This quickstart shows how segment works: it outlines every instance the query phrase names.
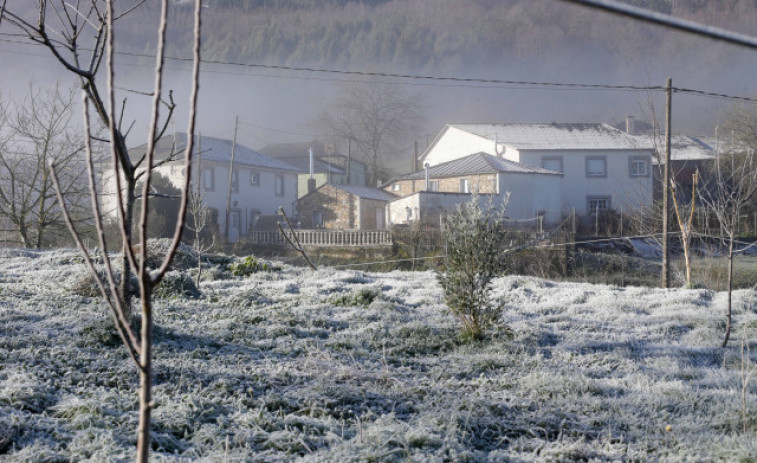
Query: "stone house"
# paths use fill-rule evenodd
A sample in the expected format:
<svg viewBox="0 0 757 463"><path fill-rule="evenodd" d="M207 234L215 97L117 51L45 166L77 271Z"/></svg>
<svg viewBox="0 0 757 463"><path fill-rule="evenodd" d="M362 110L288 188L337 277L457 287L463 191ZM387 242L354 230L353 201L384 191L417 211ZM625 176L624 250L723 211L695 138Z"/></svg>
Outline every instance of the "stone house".
<svg viewBox="0 0 757 463"><path fill-rule="evenodd" d="M532 167L514 162L489 154L480 152L439 164L391 180L383 186L384 190L401 197L389 203L389 225L407 224L423 220L437 224L439 219L454 210L458 204L468 201L473 193L478 193L483 201L492 201L501 206L509 198L505 215L512 220L531 220L541 216L549 223L561 221L560 196L552 193L559 190L563 174L539 167Z"/></svg>
<svg viewBox="0 0 757 463"><path fill-rule="evenodd" d="M377 188L359 186L326 184L297 200L298 220L301 227L307 229L322 228L336 230L377 230L386 228L386 209L388 202L397 197Z"/></svg>

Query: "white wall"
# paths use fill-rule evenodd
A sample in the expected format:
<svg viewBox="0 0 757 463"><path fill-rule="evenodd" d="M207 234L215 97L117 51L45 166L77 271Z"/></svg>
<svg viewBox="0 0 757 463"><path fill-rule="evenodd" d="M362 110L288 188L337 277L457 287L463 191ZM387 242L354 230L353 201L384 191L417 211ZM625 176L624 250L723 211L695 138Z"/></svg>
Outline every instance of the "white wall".
<svg viewBox="0 0 757 463"><path fill-rule="evenodd" d="M387 207L388 211L388 222L389 226L393 225L408 224L416 221L422 218L427 218L431 217L431 220L438 220L440 214L443 215L453 212L457 206L470 200L472 194L462 193L448 193L418 192L411 195L390 202ZM407 208L410 208L411 212L409 218Z"/></svg>
<svg viewBox="0 0 757 463"><path fill-rule="evenodd" d="M505 194L509 191L510 197L506 212L506 216L514 220L521 220L534 219L540 211L544 211L546 223L553 224L559 222L562 217L562 192L563 178L557 175L541 174L501 173L498 175L500 196L504 198Z"/></svg>
<svg viewBox="0 0 757 463"><path fill-rule="evenodd" d="M590 213L587 209L587 196L608 196L611 200L611 207L617 211L622 207L625 212L651 208L652 200L651 151L639 150L610 150L606 151L592 150L558 151L550 150L538 151L521 151L520 162L527 165L541 167L542 157L562 156L564 175L562 182L560 207L567 213L574 207L579 215ZM586 158L600 156L606 159L606 177L586 177ZM646 156L649 175L641 177L630 176L629 157Z"/></svg>
<svg viewBox="0 0 757 463"><path fill-rule="evenodd" d="M234 166L238 176L239 189L231 193L231 209L238 212L240 216L239 230L245 236L251 224L253 211L263 215L275 215L280 205L291 218L295 216L294 206L297 196L297 173L256 169L248 166ZM213 190L203 190L205 207L217 209L220 230L223 234L225 229L228 180L228 164L202 160L201 169L213 169ZM112 171L107 171L103 174L104 192L104 208L108 217L117 218L115 192ZM156 171L169 179L174 186L181 188L183 180L183 163L177 163L173 166L167 165L159 167ZM284 180L284 195L276 196L276 178L279 174ZM253 171L259 173L259 185L255 186L250 183L250 176ZM195 167L192 174L193 180L197 181L199 173Z"/></svg>
<svg viewBox="0 0 757 463"><path fill-rule="evenodd" d="M491 154L496 154L494 148L494 142L485 138L467 132L454 127L447 127L442 135L428 153L422 163L427 163L432 166L464 157L468 155L483 152Z"/></svg>

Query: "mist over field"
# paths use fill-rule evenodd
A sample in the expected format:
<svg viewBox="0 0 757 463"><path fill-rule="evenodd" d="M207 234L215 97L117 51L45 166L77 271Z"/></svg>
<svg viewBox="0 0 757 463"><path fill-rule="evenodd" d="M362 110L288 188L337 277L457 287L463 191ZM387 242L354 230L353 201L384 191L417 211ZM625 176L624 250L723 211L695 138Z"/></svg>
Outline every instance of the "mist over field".
<svg viewBox="0 0 757 463"><path fill-rule="evenodd" d="M235 115L240 117L239 141L256 149L270 143L328 138L310 124L338 90L340 82L358 79L355 75L274 69L257 65L301 67L336 70L519 81L644 86L662 86L672 76L674 86L742 96L757 94L754 78L757 64L752 51L554 0L456 1L405 0L401 1L316 2L283 0L264 2L218 0L207 2L204 21L204 63L201 81L199 128L205 135L232 138ZM423 96L426 102L424 128L414 137L422 145L448 122L621 122L627 114L648 119L650 98L661 114L664 95L660 92L570 89L534 85L494 84L394 78L385 81ZM121 98L128 98L126 117L135 120L135 143L139 144L145 123L139 116L150 98L131 91L150 92L153 82L150 55L155 46L154 29L158 5L150 2L120 22L116 34L119 51L133 54L118 56L117 82ZM0 43L2 94L5 98L23 98L31 81L38 85L74 85L73 78L40 47L22 43L24 38L8 36L9 26L4 24ZM734 0L702 2L637 1L631 3L707 24L747 33L755 30L757 11L753 3ZM711 135L728 100L677 93L674 99L673 130L693 135ZM191 28L191 7L182 2L172 3L168 56L186 58ZM189 81L186 63L169 59L166 89L174 89L177 101L183 103ZM187 113L180 103L175 121L182 125ZM412 140L403 147L409 155Z"/></svg>

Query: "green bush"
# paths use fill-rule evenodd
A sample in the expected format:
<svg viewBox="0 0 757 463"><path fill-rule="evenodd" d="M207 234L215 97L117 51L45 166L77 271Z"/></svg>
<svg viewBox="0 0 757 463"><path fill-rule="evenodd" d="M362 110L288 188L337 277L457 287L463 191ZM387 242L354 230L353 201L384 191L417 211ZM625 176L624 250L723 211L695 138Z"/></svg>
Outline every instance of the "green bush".
<svg viewBox="0 0 757 463"><path fill-rule="evenodd" d="M248 256L242 260L232 264L228 267L234 276L240 276L245 277L261 271L276 271L278 268L264 261L253 256Z"/></svg>
<svg viewBox="0 0 757 463"><path fill-rule="evenodd" d="M504 250L506 246L499 219L504 211L504 205L498 212L493 202L480 206L477 194L469 202L459 206L454 214L449 217L443 234L447 244L447 254L443 261L443 269L436 274L444 293L445 302L455 317L462 323L462 338L477 339L482 338L484 331L496 320L501 307L492 305L489 296L492 279L502 271L504 260Z"/></svg>
<svg viewBox="0 0 757 463"><path fill-rule="evenodd" d="M181 298L179 297L198 299L201 294L192 278L188 275L182 272L167 272L157 287L156 286L153 293L156 298L161 298L165 299L172 298Z"/></svg>
<svg viewBox="0 0 757 463"><path fill-rule="evenodd" d="M376 288L362 288L347 294L339 294L332 296L328 301L336 306L351 307L349 306L367 307L381 295L380 291Z"/></svg>

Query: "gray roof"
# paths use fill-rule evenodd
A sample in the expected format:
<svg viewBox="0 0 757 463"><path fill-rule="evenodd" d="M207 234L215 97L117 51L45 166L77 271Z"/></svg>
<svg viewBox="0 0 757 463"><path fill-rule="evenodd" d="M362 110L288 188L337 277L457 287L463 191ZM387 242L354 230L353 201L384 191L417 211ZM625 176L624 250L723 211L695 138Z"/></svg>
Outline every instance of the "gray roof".
<svg viewBox="0 0 757 463"><path fill-rule="evenodd" d="M326 173L330 172L336 174L344 174L346 173L345 169L323 161L322 159L314 158L314 173ZM301 173L309 173L310 167L310 162L308 157L303 158L301 157L284 157L278 159L298 168Z"/></svg>
<svg viewBox="0 0 757 463"><path fill-rule="evenodd" d="M491 124L450 124L446 127L453 127L519 150L595 150L650 149L654 148L649 141L630 135L609 125L600 123L527 123Z"/></svg>
<svg viewBox="0 0 757 463"><path fill-rule="evenodd" d="M235 165L290 172L299 172L298 168L280 160L264 155L237 142L235 149ZM226 163L230 161L232 146L231 140L203 136L195 139L194 149L195 155L200 149L202 161L212 161ZM156 147L156 159L163 159L170 154L175 142L174 151L179 153L177 160L183 159L183 150L186 146L187 137L185 133L178 133L174 135L167 135L158 140ZM135 160L142 157L146 149L146 144L129 149L130 156Z"/></svg>
<svg viewBox="0 0 757 463"><path fill-rule="evenodd" d="M682 135L671 135L671 161L707 161L715 159L715 150L713 146L699 138ZM649 135L642 136L643 137L656 144L659 153L664 154L665 147L664 145L665 141L663 136L655 142L653 136ZM653 162L657 163L657 159Z"/></svg>
<svg viewBox="0 0 757 463"><path fill-rule="evenodd" d="M398 197L381 189L370 187L349 185L331 184L332 187L339 189L361 198L374 200L389 201L396 199Z"/></svg>
<svg viewBox="0 0 757 463"><path fill-rule="evenodd" d="M456 177L464 175L491 174L501 172L509 173L528 174L563 175L560 173L542 168L529 166L501 158L487 153L479 152L455 160L429 167L429 177L434 178ZM425 179L425 170L421 170L400 177L394 180L402 180Z"/></svg>

